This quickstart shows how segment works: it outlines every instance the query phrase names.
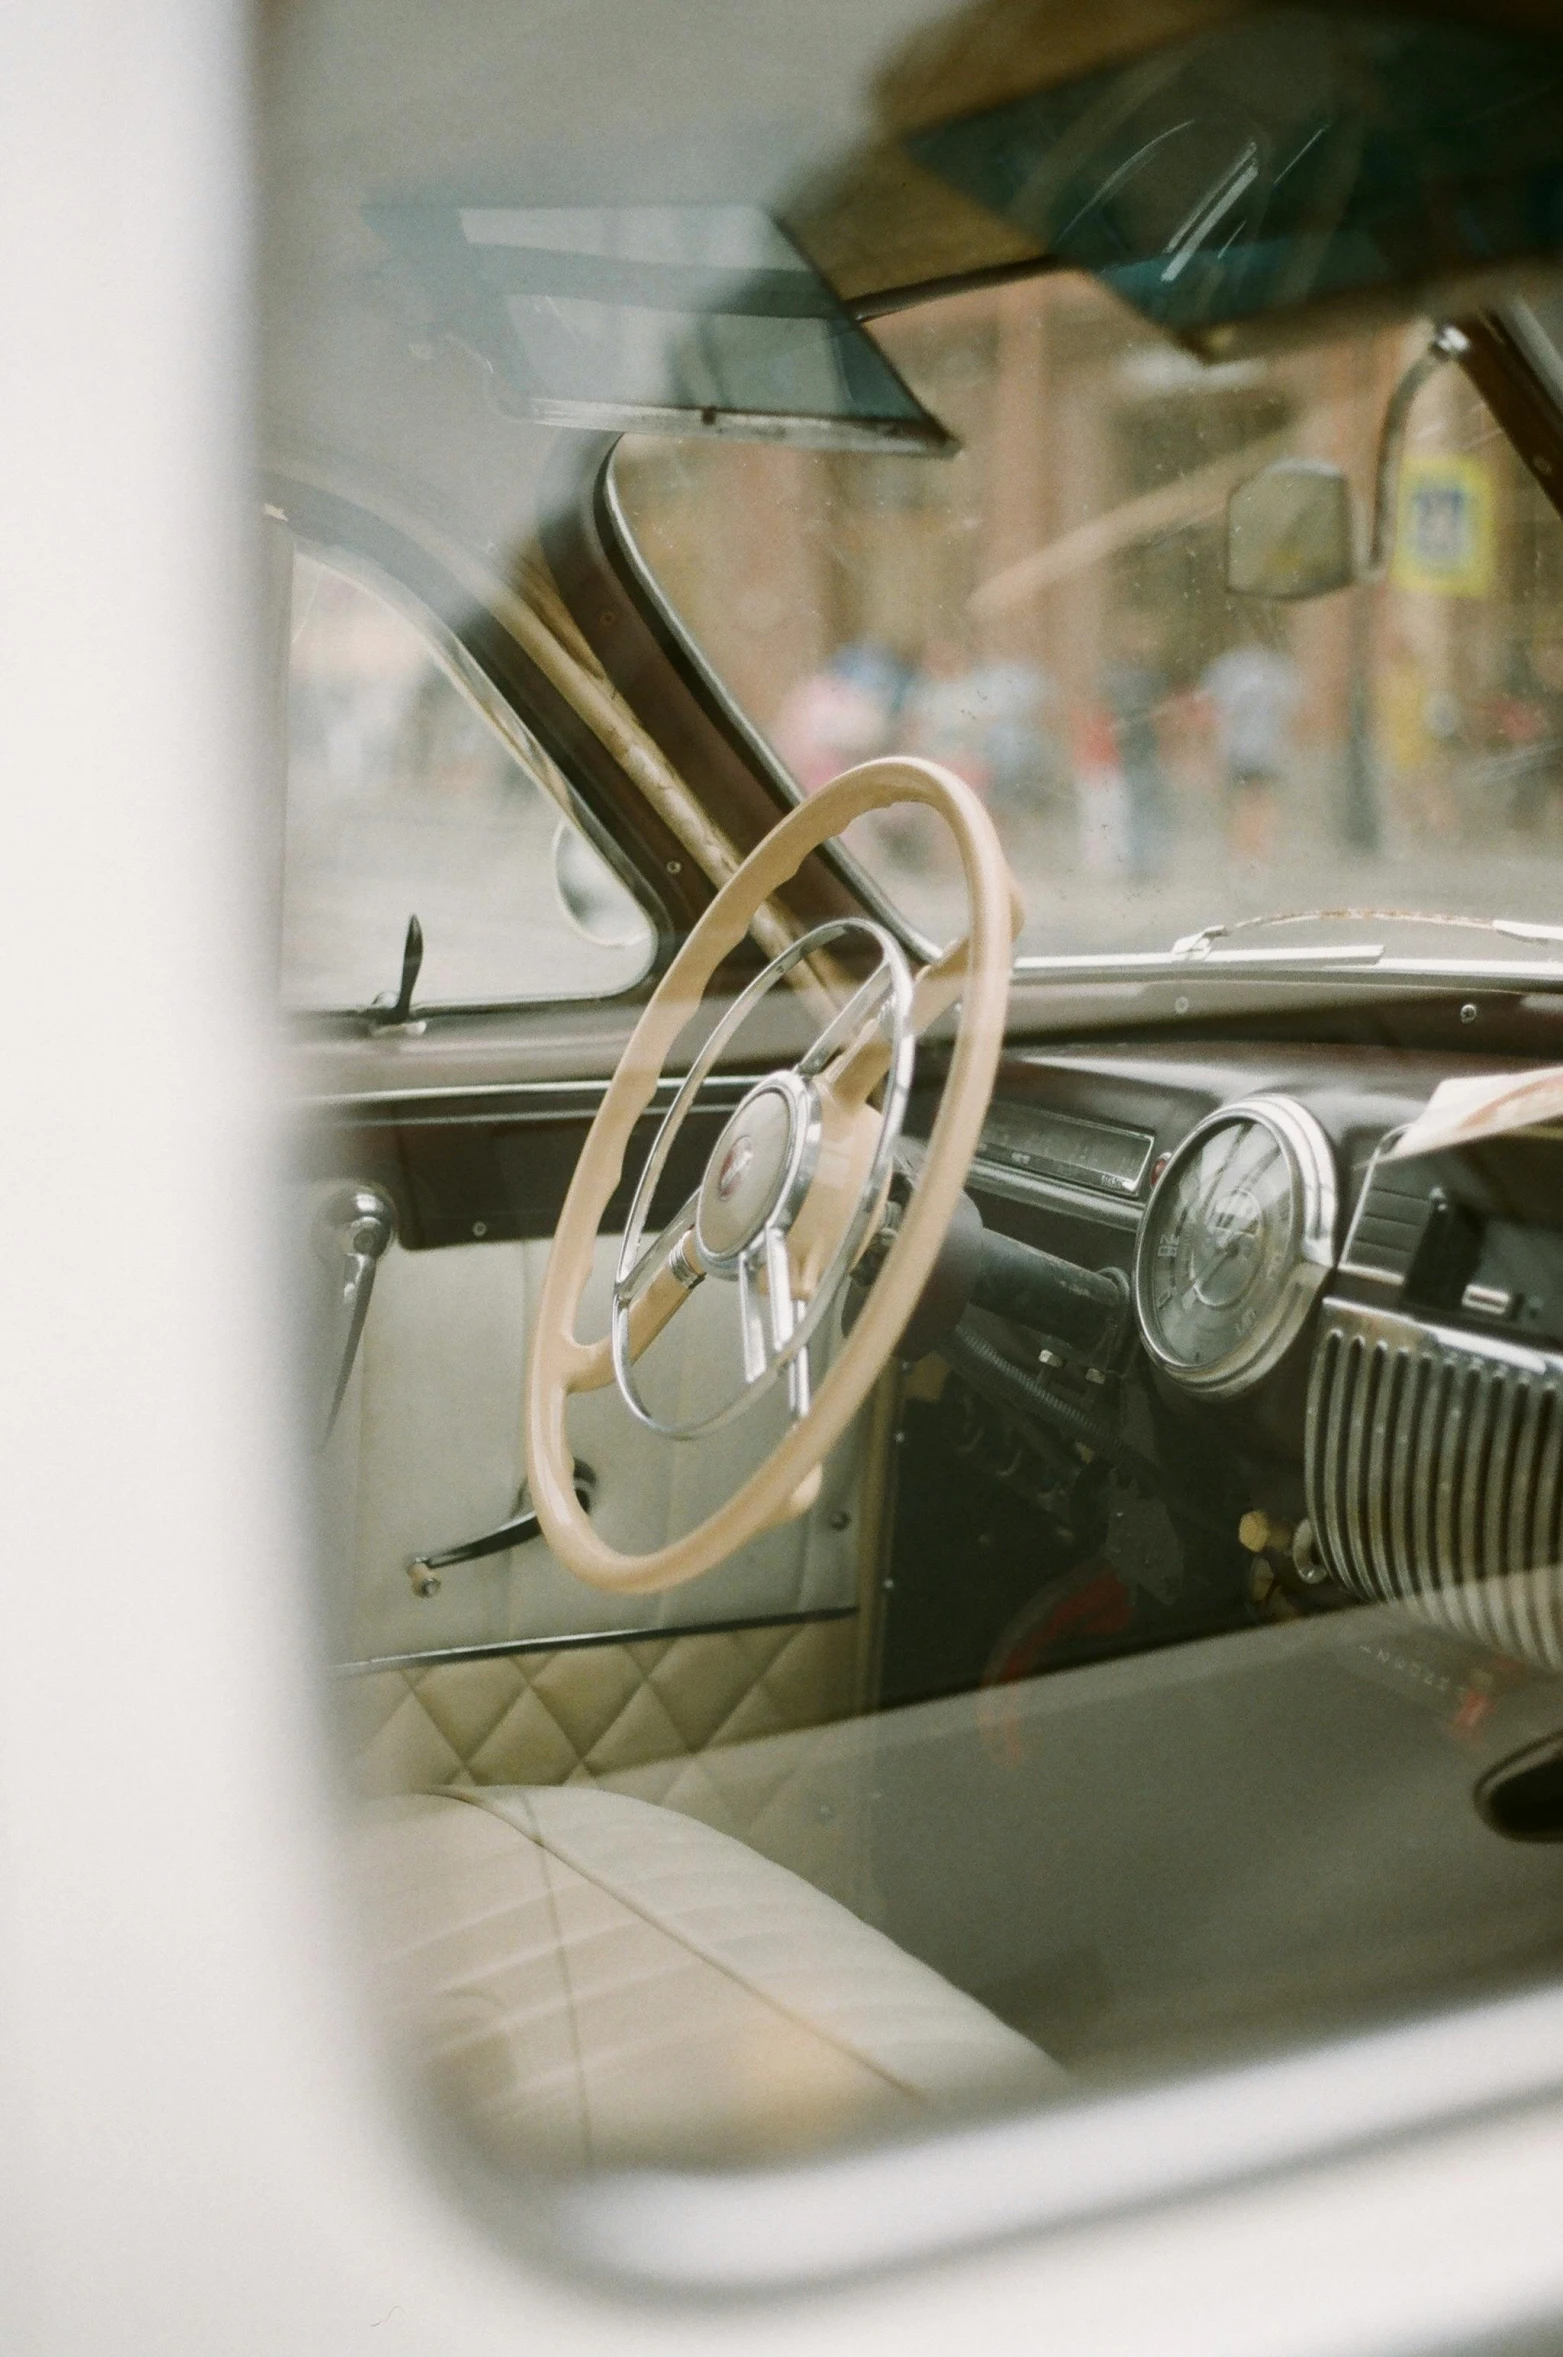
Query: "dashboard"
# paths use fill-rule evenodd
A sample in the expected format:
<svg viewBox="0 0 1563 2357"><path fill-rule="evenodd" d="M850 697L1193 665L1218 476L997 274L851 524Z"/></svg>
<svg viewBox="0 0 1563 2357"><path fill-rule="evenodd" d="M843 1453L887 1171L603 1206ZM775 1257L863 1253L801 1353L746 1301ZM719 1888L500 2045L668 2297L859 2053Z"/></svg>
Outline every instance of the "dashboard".
<svg viewBox="0 0 1563 2357"><path fill-rule="evenodd" d="M1535 1135L1406 1160L1389 1159L1391 1145L1456 1065L1445 1055L1344 1048L1141 1045L1007 1055L968 1184L986 1227L1087 1270L1118 1270L1133 1300L1128 1354L1113 1368L1073 1364L1067 1344L1008 1323L988 1292L981 1321L990 1342L1055 1396L1131 1420L1135 1392L1151 1394L1170 1493L1192 1464L1272 1583L1306 1610L1328 1603L1417 1601L1467 1637L1549 1670L1563 1669L1563 1595L1551 1570L1563 1556L1563 1136Z"/></svg>
<svg viewBox="0 0 1563 2357"><path fill-rule="evenodd" d="M1091 1267L1113 1266L1136 1278L1137 1313L1145 1341L1166 1371L1214 1397L1241 1395L1274 1370L1300 1324L1294 1303L1275 1323L1275 1297L1296 1280L1298 1262L1326 1277L1338 1252L1342 1225L1383 1136L1415 1118L1449 1068L1447 1060L1415 1052L1288 1048L1140 1045L1011 1053L1004 1057L968 1185L990 1226ZM1304 1274L1304 1316L1319 1283Z"/></svg>

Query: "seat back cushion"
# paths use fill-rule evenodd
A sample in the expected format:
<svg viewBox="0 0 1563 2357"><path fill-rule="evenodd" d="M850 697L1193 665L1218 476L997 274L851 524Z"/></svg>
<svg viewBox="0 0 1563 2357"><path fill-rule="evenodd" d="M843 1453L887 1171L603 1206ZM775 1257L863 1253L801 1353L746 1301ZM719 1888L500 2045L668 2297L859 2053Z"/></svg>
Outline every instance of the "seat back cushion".
<svg viewBox="0 0 1563 2357"><path fill-rule="evenodd" d="M601 2167L643 2161L757 2159L995 2099L1022 2102L1059 2090L1065 2074L1036 2047L820 1891L714 1829L649 1803L587 1787L498 1788L382 1802L368 1816L363 1847L368 1899L389 2009L422 2068L496 2156L536 2164Z"/></svg>

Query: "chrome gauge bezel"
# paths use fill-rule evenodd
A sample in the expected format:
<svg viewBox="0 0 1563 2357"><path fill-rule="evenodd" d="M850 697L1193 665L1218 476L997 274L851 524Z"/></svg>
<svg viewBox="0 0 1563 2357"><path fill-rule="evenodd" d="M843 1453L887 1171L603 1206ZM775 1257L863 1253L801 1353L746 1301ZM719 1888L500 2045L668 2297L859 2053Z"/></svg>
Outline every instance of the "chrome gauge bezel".
<svg viewBox="0 0 1563 2357"><path fill-rule="evenodd" d="M1141 1342L1153 1364L1184 1389L1208 1398L1232 1397L1251 1389L1273 1371L1296 1341L1335 1262L1339 1196L1334 1153L1320 1123L1300 1104L1285 1095L1268 1093L1234 1101L1201 1120L1176 1149L1155 1182L1140 1228L1133 1273L1134 1304ZM1152 1244L1158 1228L1156 1209L1213 1132L1243 1121L1265 1128L1281 1147L1290 1179L1296 1244L1292 1266L1267 1315L1222 1357L1196 1367L1169 1351L1158 1338L1150 1289Z"/></svg>

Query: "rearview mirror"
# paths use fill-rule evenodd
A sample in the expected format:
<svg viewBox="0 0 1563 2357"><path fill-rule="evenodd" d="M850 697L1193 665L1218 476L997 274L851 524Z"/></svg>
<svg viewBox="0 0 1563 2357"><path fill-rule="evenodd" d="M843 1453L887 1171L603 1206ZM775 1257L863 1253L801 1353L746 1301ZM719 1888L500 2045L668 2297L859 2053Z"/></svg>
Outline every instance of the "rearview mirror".
<svg viewBox="0 0 1563 2357"><path fill-rule="evenodd" d="M1349 586L1356 577L1352 504L1348 482L1339 467L1302 457L1279 460L1236 488L1229 498L1226 521L1226 583L1232 593L1281 600L1312 599Z"/></svg>

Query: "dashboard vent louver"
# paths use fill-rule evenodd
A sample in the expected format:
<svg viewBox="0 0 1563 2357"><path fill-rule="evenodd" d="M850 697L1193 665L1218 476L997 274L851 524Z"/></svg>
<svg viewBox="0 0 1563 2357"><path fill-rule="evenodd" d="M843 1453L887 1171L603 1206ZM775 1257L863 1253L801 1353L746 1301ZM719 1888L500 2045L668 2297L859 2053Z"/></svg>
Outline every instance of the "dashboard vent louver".
<svg viewBox="0 0 1563 2357"><path fill-rule="evenodd" d="M1563 1670L1563 1358L1503 1344L1469 1341L1398 1315L1331 1301L1326 1306L1310 1384L1306 1445L1309 1512L1319 1549L1337 1580L1366 1601L1412 1604L1480 1644L1553 1671Z"/></svg>
<svg viewBox="0 0 1563 2357"><path fill-rule="evenodd" d="M1429 1175L1426 1163L1415 1160L1399 1163L1377 1161L1370 1171L1344 1248L1343 1265L1354 1273L1398 1290L1410 1269L1428 1217L1431 1196Z"/></svg>

